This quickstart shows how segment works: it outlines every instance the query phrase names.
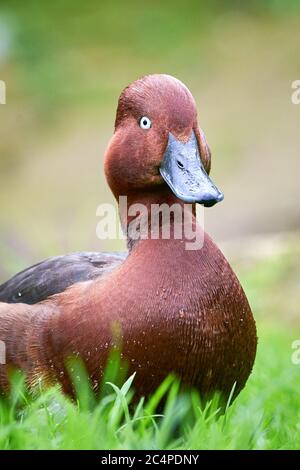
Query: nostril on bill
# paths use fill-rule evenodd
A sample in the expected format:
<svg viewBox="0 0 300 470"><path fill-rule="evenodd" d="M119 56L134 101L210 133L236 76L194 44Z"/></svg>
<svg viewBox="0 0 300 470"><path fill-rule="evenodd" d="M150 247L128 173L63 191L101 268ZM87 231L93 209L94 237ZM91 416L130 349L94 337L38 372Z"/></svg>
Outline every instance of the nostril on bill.
<svg viewBox="0 0 300 470"><path fill-rule="evenodd" d="M177 160L177 164L180 169L183 169L184 167L183 163L179 160Z"/></svg>

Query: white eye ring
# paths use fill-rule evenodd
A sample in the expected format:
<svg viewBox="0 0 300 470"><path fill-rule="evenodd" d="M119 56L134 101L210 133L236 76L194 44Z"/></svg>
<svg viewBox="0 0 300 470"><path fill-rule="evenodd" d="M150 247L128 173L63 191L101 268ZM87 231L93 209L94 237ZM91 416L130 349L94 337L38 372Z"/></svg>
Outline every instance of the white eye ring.
<svg viewBox="0 0 300 470"><path fill-rule="evenodd" d="M140 120L139 124L142 129L146 130L150 128L152 123L151 124L151 120L146 116L143 116Z"/></svg>

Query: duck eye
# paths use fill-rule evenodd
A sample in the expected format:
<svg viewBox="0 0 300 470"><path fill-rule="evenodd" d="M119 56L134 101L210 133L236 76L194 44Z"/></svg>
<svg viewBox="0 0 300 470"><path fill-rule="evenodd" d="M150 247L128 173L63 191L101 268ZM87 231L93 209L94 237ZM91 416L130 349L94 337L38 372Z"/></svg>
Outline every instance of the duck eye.
<svg viewBox="0 0 300 470"><path fill-rule="evenodd" d="M146 129L146 130L150 128L151 126L151 121L147 116L143 116L140 120L139 124L142 129Z"/></svg>

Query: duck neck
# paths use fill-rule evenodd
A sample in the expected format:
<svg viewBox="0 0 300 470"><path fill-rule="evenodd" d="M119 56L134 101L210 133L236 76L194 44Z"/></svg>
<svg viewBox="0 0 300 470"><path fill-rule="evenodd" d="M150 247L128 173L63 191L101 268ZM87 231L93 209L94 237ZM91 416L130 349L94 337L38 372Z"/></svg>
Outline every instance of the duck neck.
<svg viewBox="0 0 300 470"><path fill-rule="evenodd" d="M158 240L162 239L173 240L183 239L188 240L192 240L197 229L196 214L195 204L188 204L179 199L167 188L163 188L153 192L134 193L127 196L119 197L119 212L122 228L127 237L127 243L129 251L139 242L150 239Z"/></svg>

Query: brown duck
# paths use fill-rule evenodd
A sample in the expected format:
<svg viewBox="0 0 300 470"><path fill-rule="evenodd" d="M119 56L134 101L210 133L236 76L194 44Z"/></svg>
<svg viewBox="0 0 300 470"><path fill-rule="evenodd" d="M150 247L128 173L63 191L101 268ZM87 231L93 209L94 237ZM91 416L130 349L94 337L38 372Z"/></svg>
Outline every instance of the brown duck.
<svg viewBox="0 0 300 470"><path fill-rule="evenodd" d="M183 383L194 386L204 395L219 391L227 398L235 384L235 396L243 388L253 366L257 343L255 323L247 299L237 278L223 255L207 234L203 232L195 217L195 203L209 207L222 200L223 196L209 177L211 157L203 132L198 127L195 102L190 92L179 80L167 75L150 75L134 82L123 91L119 99L114 134L105 155L105 172L108 183L115 197L127 195L128 208L137 203L142 208L135 218L122 208L120 212L121 223L128 236L129 255L97 253L78 253L50 259L19 273L0 287L0 338L6 345L6 365L0 365L0 386L6 389L8 382L8 370L13 366L24 370L31 384L41 377L48 383L60 382L66 393L73 393L65 366L66 358L74 354L81 357L95 386L101 379L109 351L114 342L114 324L119 326L123 357L129 364L129 374L136 372L135 385L137 396L147 395L153 391L169 373L174 373L181 378ZM151 237L151 222L141 223L145 214L154 206L172 208L174 204L182 208L185 215L187 202L192 207L190 220L193 228L193 237L203 239L203 246L196 249L187 249L187 242L192 241L184 234L178 238L176 228L185 228L185 218L179 220L171 211L169 237L163 237L163 217L158 218L158 236ZM136 231L132 237L132 222Z"/></svg>

